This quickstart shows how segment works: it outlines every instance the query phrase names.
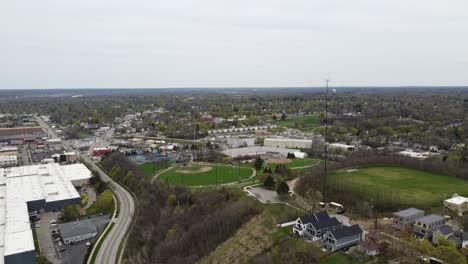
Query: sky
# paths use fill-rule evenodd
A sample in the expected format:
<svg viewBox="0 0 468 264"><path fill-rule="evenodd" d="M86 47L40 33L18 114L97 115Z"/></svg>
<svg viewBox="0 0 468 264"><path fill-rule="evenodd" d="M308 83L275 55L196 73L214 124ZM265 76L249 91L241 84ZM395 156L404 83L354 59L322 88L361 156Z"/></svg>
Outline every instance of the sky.
<svg viewBox="0 0 468 264"><path fill-rule="evenodd" d="M39 88L117 88L218 87L253 87L322 86L325 78L331 78L331 86L395 86L418 85L445 86L468 85L468 0L263 0L180 0L174 1L142 0L40 0L13 0L0 3L0 89Z"/></svg>

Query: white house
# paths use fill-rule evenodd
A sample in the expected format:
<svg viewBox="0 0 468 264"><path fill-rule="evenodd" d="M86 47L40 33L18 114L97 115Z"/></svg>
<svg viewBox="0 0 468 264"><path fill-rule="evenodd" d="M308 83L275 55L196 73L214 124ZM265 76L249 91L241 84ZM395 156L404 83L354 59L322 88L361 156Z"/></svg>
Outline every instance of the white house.
<svg viewBox="0 0 468 264"><path fill-rule="evenodd" d="M468 211L468 198L460 196L454 196L454 197L444 200L443 205L447 208L461 216L467 213Z"/></svg>

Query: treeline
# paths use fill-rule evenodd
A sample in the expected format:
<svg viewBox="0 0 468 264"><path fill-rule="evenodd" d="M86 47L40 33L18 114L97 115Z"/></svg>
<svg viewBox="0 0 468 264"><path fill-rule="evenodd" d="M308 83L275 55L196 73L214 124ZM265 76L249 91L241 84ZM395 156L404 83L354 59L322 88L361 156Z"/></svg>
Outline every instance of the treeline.
<svg viewBox="0 0 468 264"><path fill-rule="evenodd" d="M121 154L117 152L113 152L103 159L102 165L111 175L114 179L123 183L137 196L139 206L136 217L136 223L130 235L124 257L126 263L138 264L143 263L193 263L216 248L221 243L229 237L245 222L257 213L253 203L239 200L238 196L226 189L197 192L193 192L187 187L170 185L158 181L151 183L138 168L138 167Z"/></svg>

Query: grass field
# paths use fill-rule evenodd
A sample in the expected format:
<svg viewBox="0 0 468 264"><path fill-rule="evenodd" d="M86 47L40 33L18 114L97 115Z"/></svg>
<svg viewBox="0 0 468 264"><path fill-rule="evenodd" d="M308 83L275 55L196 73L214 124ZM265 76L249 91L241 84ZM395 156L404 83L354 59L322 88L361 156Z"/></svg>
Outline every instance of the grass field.
<svg viewBox="0 0 468 264"><path fill-rule="evenodd" d="M308 115L310 116L306 116L287 118L284 120L278 120L273 123L276 125L282 126L290 128L295 128L304 131L310 131L320 126L319 117L316 115Z"/></svg>
<svg viewBox="0 0 468 264"><path fill-rule="evenodd" d="M464 196L468 195L468 183L460 179L442 175L401 167L368 167L366 168L360 168L355 171L340 171L335 174L329 176L329 183L347 189L360 192L364 197L373 198L391 193L395 196L399 197L398 199L401 204L425 207L431 207L441 205L445 193L448 198L452 194L457 193Z"/></svg>
<svg viewBox="0 0 468 264"><path fill-rule="evenodd" d="M290 163L283 163L285 164L287 168L292 168L310 166L316 164L320 161L317 159L299 159L295 158L297 159L292 159ZM266 166L267 166L273 169L275 168L277 164L276 163L268 162Z"/></svg>
<svg viewBox="0 0 468 264"><path fill-rule="evenodd" d="M346 255L342 253L334 253L320 260L319 264L352 264L357 263L357 262L353 260Z"/></svg>
<svg viewBox="0 0 468 264"><path fill-rule="evenodd" d="M199 170L203 167L207 167L204 165L195 165L188 167L186 167L179 165L161 174L159 177L160 180L170 182L168 183L182 184L192 186L209 185L222 184L234 182L249 178L252 174L252 170L250 168L241 166L242 167L235 167L220 165L208 165L212 168L210 170L205 172L185 173L181 173L176 171L185 170L191 170L195 171Z"/></svg>
<svg viewBox="0 0 468 264"><path fill-rule="evenodd" d="M158 162L154 163L152 162L148 162L150 163L146 163L138 165L138 166L145 174L146 175L151 177L160 171L165 169L166 168L166 163L164 162ZM174 162L172 161L168 161L167 164L167 166L169 166Z"/></svg>

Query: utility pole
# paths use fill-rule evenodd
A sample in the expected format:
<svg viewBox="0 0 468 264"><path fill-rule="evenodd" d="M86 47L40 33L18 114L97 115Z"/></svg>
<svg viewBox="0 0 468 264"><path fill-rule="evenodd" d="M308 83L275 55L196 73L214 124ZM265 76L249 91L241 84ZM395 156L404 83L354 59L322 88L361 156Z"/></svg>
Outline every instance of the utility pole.
<svg viewBox="0 0 468 264"><path fill-rule="evenodd" d="M325 79L326 85L325 104L325 148L324 155L325 153L324 166L324 170L323 189L324 190L323 195L324 201L326 201L327 175L327 170L328 150L328 93L329 79Z"/></svg>

